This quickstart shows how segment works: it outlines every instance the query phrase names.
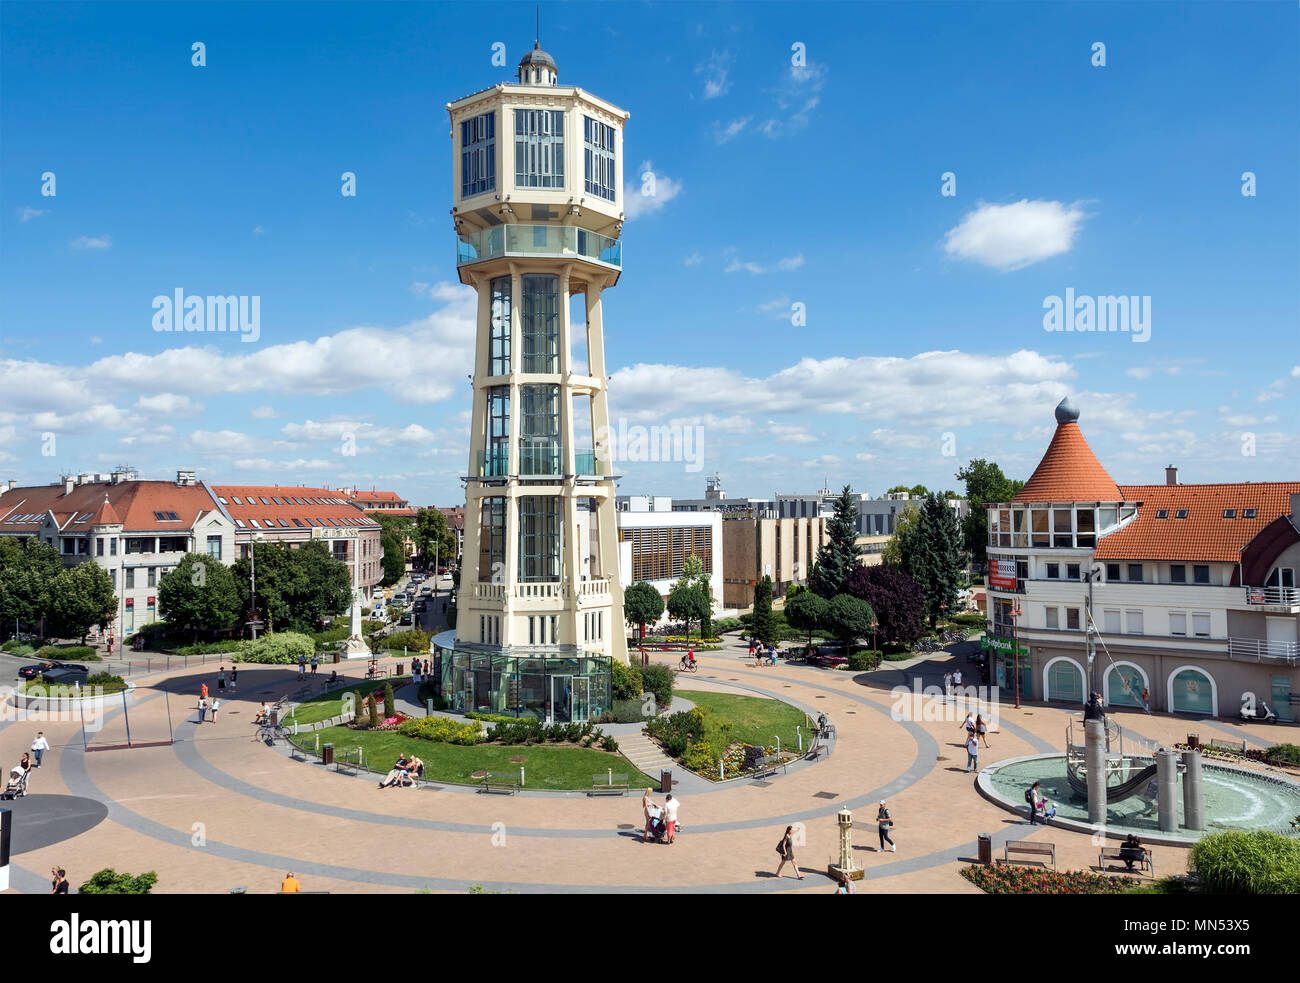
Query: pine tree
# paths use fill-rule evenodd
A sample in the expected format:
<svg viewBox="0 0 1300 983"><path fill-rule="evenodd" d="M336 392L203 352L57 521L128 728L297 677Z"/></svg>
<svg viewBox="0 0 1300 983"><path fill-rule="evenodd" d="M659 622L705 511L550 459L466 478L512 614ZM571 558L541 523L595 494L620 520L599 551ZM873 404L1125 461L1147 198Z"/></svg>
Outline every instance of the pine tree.
<svg viewBox="0 0 1300 983"><path fill-rule="evenodd" d="M754 601L751 622L751 634L765 644L774 644L776 640L775 620L772 609L772 582L770 576L765 575L754 588Z"/></svg>
<svg viewBox="0 0 1300 983"><path fill-rule="evenodd" d="M905 567L920 587L925 599L925 610L932 630L943 612L956 613L964 557L962 549L962 531L953 511L940 496L931 494L924 500L911 555L905 558Z"/></svg>
<svg viewBox="0 0 1300 983"><path fill-rule="evenodd" d="M862 551L856 544L858 510L849 485L845 485L841 493L835 500L833 514L826 524L828 540L819 550L814 567L809 579L809 587L823 597L829 599L842 592L849 576L858 564Z"/></svg>

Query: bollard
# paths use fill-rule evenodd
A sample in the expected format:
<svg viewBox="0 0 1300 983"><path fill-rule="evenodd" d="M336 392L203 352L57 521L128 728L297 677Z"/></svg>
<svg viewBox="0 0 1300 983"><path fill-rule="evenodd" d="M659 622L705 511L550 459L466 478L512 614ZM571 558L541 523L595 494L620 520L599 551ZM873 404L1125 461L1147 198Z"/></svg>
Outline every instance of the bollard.
<svg viewBox="0 0 1300 983"><path fill-rule="evenodd" d="M779 758L780 755L780 739L779 735L774 735L776 742L776 753Z"/></svg>
<svg viewBox="0 0 1300 983"><path fill-rule="evenodd" d="M720 780L725 780L725 762L721 757L719 761L720 776Z"/></svg>
<svg viewBox="0 0 1300 983"><path fill-rule="evenodd" d="M522 765L520 768L520 784L521 788L525 786L525 770Z"/></svg>
<svg viewBox="0 0 1300 983"><path fill-rule="evenodd" d="M612 767L607 770L607 780L609 785L611 786L613 785L612 778Z"/></svg>
<svg viewBox="0 0 1300 983"><path fill-rule="evenodd" d="M1107 817L1106 752L1106 742L1104 723L1100 720L1086 720L1085 725L1085 760L1088 797L1089 822L1094 825L1104 825Z"/></svg>
<svg viewBox="0 0 1300 983"><path fill-rule="evenodd" d="M801 727L797 725L796 729L798 741L798 748L800 753L804 752L803 751L803 743L802 738Z"/></svg>
<svg viewBox="0 0 1300 983"><path fill-rule="evenodd" d="M1162 747L1156 755L1158 790L1158 811L1159 827L1162 833L1177 830L1177 788L1178 784L1177 765L1178 760L1177 753Z"/></svg>
<svg viewBox="0 0 1300 983"><path fill-rule="evenodd" d="M1203 830L1205 826L1203 805L1201 755L1198 750L1183 750L1181 757L1184 765L1183 786L1184 818L1183 827L1193 830Z"/></svg>
<svg viewBox="0 0 1300 983"><path fill-rule="evenodd" d="M426 710L427 708L426 716L431 716L433 713L433 699L429 698L426 702Z"/></svg>

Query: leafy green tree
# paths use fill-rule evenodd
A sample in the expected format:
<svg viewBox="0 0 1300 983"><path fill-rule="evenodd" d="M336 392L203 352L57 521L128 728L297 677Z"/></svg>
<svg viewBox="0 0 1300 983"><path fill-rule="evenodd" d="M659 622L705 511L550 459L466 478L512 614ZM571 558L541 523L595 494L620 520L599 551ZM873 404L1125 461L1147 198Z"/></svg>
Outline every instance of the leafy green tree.
<svg viewBox="0 0 1300 983"><path fill-rule="evenodd" d="M929 495L923 503L913 552L906 562L909 573L919 586L925 601L925 611L932 629L943 612L956 613L964 559L961 528L952 509L939 496Z"/></svg>
<svg viewBox="0 0 1300 983"><path fill-rule="evenodd" d="M423 557L426 563L432 562L437 554L437 562L441 565L455 559L455 534L447 527L445 514L435 508L418 509L414 530L414 537L417 550Z"/></svg>
<svg viewBox="0 0 1300 983"><path fill-rule="evenodd" d="M802 585L791 583L786 587L786 599L787 603L798 594L809 589Z"/></svg>
<svg viewBox="0 0 1300 983"><path fill-rule="evenodd" d="M159 615L174 627L192 631L196 644L201 630L216 631L231 628L239 618L241 607L240 594L230 569L212 557L195 553L187 553L173 570L164 575L157 584Z"/></svg>
<svg viewBox="0 0 1300 983"><path fill-rule="evenodd" d="M852 570L858 565L862 550L856 543L858 510L849 485L845 485L835 501L832 515L827 522L828 541L820 548L809 581L809 587L825 599L842 592L843 586Z"/></svg>
<svg viewBox="0 0 1300 983"><path fill-rule="evenodd" d="M824 598L810 590L802 590L787 600L785 607L785 618L792 627L807 633L809 646L811 645L813 631L825 627L829 609L829 604Z"/></svg>
<svg viewBox="0 0 1300 983"><path fill-rule="evenodd" d="M398 582L405 573L407 557L407 542L415 540L415 524L409 517L403 516L386 515L379 511L367 514L381 525L382 573L381 585L386 587Z"/></svg>
<svg viewBox="0 0 1300 983"><path fill-rule="evenodd" d="M918 484L907 490L912 498L923 498L930 494L929 490L923 484Z"/></svg>
<svg viewBox="0 0 1300 983"><path fill-rule="evenodd" d="M774 644L778 641L776 621L772 609L772 599L773 585L770 576L764 575L755 586L753 598L753 612L751 618L751 635L764 644Z"/></svg>
<svg viewBox="0 0 1300 983"><path fill-rule="evenodd" d="M827 603L826 624L836 637L848 644L870 635L875 616L870 605L861 599L848 594L838 594Z"/></svg>
<svg viewBox="0 0 1300 983"><path fill-rule="evenodd" d="M103 624L112 618L117 609L117 600L112 581L107 571L94 562L87 561L61 571L49 587L48 631L56 637L79 637L84 645L86 635L92 626Z"/></svg>
<svg viewBox="0 0 1300 983"><path fill-rule="evenodd" d="M351 601L351 585L347 563L333 557L330 548L320 541L311 541L294 550L281 543L255 543L257 610L266 616L267 631L286 630L315 632L321 622L347 611ZM233 566L232 572L240 594L241 609L249 610L249 588L250 560L241 557Z"/></svg>
<svg viewBox="0 0 1300 983"><path fill-rule="evenodd" d="M956 472L955 477L965 483L966 497L969 504L969 512L963 521L962 528L964 546L977 568L984 569L987 564L987 542L988 532L986 503L1009 502L1020 490L1025 482L1007 478L997 463L980 458L972 460Z"/></svg>
<svg viewBox="0 0 1300 983"><path fill-rule="evenodd" d="M683 577L678 580L671 589L667 601L667 608L670 616L686 623L688 638L691 633L692 622L698 621L702 622L710 615L708 595L696 584Z"/></svg>
<svg viewBox="0 0 1300 983"><path fill-rule="evenodd" d="M882 554L882 563L906 571L908 570L908 559L914 552L914 542L920 519L920 508L908 508L897 514L894 533L886 544Z"/></svg>
<svg viewBox="0 0 1300 983"><path fill-rule="evenodd" d="M53 546L31 539L21 546L13 539L0 539L0 620L7 629L17 624L35 625L46 618L51 598L51 589L55 580L64 570L61 558Z"/></svg>
<svg viewBox="0 0 1300 983"><path fill-rule="evenodd" d="M158 875L152 871L139 875L132 875L128 873L117 873L113 868L106 868L97 872L77 889L79 894L149 894L158 881Z"/></svg>
<svg viewBox="0 0 1300 983"><path fill-rule="evenodd" d="M713 602L711 579L705 571L702 559L696 554L692 553L685 560L681 579L696 586L706 600L705 612L701 618L701 636L711 635Z"/></svg>
<svg viewBox="0 0 1300 983"><path fill-rule="evenodd" d="M884 492L881 496L881 498L887 498L889 495L899 493L906 493L910 494L910 490L909 486L899 484L891 487Z"/></svg>
<svg viewBox="0 0 1300 983"><path fill-rule="evenodd" d="M663 597L653 585L645 581L640 581L629 586L624 593L624 609L625 621L630 627L639 628L640 634L644 636L645 625L656 623L664 611L665 605Z"/></svg>

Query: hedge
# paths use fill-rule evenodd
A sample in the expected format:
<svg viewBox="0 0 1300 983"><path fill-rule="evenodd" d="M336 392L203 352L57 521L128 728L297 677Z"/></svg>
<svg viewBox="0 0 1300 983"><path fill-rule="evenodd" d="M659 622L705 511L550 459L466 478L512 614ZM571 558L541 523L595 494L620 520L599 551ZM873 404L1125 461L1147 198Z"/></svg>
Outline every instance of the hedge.
<svg viewBox="0 0 1300 983"><path fill-rule="evenodd" d="M1263 830L1250 831L1231 830L1206 835L1192 847L1188 865L1196 870L1205 889L1215 894L1300 894L1300 841Z"/></svg>
<svg viewBox="0 0 1300 983"><path fill-rule="evenodd" d="M240 648L232 654L232 661L250 663L273 664L296 664L300 655L309 659L316 653L315 643L310 636L292 632L278 632L258 639L242 642Z"/></svg>
<svg viewBox="0 0 1300 983"><path fill-rule="evenodd" d="M90 646L67 646L45 645L35 653L38 659L61 661L102 661L102 657Z"/></svg>
<svg viewBox="0 0 1300 983"><path fill-rule="evenodd" d="M484 738L478 723L466 724L446 717L428 716L429 717L407 719L398 728L398 733L403 736L464 746L472 746L483 742Z"/></svg>

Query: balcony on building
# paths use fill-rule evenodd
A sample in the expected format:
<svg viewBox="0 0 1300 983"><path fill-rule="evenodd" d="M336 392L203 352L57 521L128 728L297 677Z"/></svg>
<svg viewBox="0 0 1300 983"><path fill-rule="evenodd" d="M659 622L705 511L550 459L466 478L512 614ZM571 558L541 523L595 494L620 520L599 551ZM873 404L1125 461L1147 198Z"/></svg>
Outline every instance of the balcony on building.
<svg viewBox="0 0 1300 983"><path fill-rule="evenodd" d="M1228 641L1228 655L1231 660L1289 665L1293 667L1300 665L1300 643L1293 641L1265 640L1266 639L1230 637Z"/></svg>
<svg viewBox="0 0 1300 983"><path fill-rule="evenodd" d="M457 240L457 267L503 257L541 257L585 260L621 271L621 241L576 226L511 224L461 233Z"/></svg>
<svg viewBox="0 0 1300 983"><path fill-rule="evenodd" d="M1244 588L1244 598L1246 606L1252 609L1277 613L1293 614L1300 613L1300 588L1275 586L1249 586Z"/></svg>
<svg viewBox="0 0 1300 983"><path fill-rule="evenodd" d="M540 442L522 441L519 448L519 464L518 477L565 477L565 464L562 444L555 442ZM474 478L504 478L510 476L508 449L503 444L478 452ZM612 476L610 466L597 458L594 450L583 449L575 452L575 477L582 478L592 477L607 478Z"/></svg>

